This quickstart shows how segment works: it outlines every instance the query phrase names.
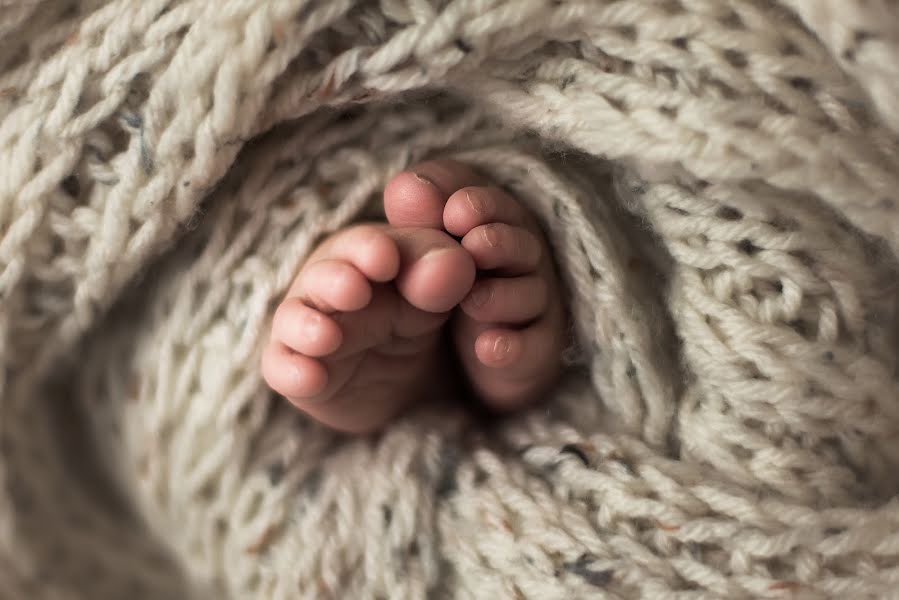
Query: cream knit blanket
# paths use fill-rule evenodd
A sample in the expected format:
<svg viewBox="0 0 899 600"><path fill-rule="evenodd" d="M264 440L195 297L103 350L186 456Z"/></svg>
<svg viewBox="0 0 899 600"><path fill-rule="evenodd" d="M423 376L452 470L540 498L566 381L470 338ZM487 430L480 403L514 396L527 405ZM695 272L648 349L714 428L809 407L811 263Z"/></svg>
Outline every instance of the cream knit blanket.
<svg viewBox="0 0 899 600"><path fill-rule="evenodd" d="M899 408L897 298L899 235L899 4L883 0L0 0L0 597L4 600L290 598L899 598ZM379 192L390 175L423 158L453 156L477 166L528 204L548 233L563 276L573 329L569 374L544 406L503 422L483 424L435 385L433 398L374 438L343 438L310 423L266 390L256 366L273 308L309 249L322 235L379 208Z"/></svg>

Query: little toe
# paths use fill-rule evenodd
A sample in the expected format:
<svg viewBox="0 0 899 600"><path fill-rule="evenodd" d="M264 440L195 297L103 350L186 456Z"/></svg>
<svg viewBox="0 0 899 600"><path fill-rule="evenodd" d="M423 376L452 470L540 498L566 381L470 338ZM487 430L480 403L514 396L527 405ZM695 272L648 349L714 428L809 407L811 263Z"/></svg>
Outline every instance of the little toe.
<svg viewBox="0 0 899 600"><path fill-rule="evenodd" d="M298 399L312 398L324 390L328 382L327 370L318 360L295 352L280 342L273 342L268 345L263 355L261 367L262 375L271 388L294 402Z"/></svg>
<svg viewBox="0 0 899 600"><path fill-rule="evenodd" d="M464 313L476 321L494 323L517 324L529 322L540 316L547 307L548 297L548 288L545 278L535 275L507 278L488 278L478 280L460 305Z"/></svg>
<svg viewBox="0 0 899 600"><path fill-rule="evenodd" d="M341 328L328 316L305 304L298 298L288 298L278 307L273 318L272 331L273 339L284 344L294 351L312 357L322 357L334 353L340 346L343 338Z"/></svg>
<svg viewBox="0 0 899 600"><path fill-rule="evenodd" d="M530 228L534 227L533 218L527 210L515 199L499 187L469 186L458 190L449 197L444 208L443 219L444 228L451 234L458 237L463 237L476 227L490 223L498 222Z"/></svg>
<svg viewBox="0 0 899 600"><path fill-rule="evenodd" d="M497 328L486 329L476 339L473 350L476 358L484 369L473 383L486 404L493 409L503 411L520 409L535 401L556 378L561 370L561 338L546 327L547 320L542 320L530 327L520 330Z"/></svg>
<svg viewBox="0 0 899 600"><path fill-rule="evenodd" d="M442 232L434 229L412 228L392 230L400 250L401 260L401 269L396 281L397 288L404 299L417 309L432 313L442 313L451 310L468 294L475 279L476 271L473 259L460 244Z"/></svg>
<svg viewBox="0 0 899 600"><path fill-rule="evenodd" d="M341 260L323 259L304 266L296 281L295 286L291 291L290 297L299 297L312 306L325 313L332 313L338 311L347 312L360 310L369 304L372 294L372 288L368 280L359 270L349 263Z"/></svg>
<svg viewBox="0 0 899 600"><path fill-rule="evenodd" d="M393 177L384 189L384 209L389 223L396 227L422 227L436 229L443 229L444 205L452 193L462 187L484 184L484 179L469 167L459 162L448 160L435 160L421 163Z"/></svg>
<svg viewBox="0 0 899 600"><path fill-rule="evenodd" d="M474 349L476 357L484 366L496 369L506 368L520 360L524 349L524 342L522 333L514 330L498 328L490 328L481 333L476 339Z"/></svg>
<svg viewBox="0 0 899 600"><path fill-rule="evenodd" d="M472 256L479 270L494 270L499 274L509 276L526 274L536 271L543 254L542 244L536 235L524 228L500 223L490 223L472 228L462 239L462 245Z"/></svg>

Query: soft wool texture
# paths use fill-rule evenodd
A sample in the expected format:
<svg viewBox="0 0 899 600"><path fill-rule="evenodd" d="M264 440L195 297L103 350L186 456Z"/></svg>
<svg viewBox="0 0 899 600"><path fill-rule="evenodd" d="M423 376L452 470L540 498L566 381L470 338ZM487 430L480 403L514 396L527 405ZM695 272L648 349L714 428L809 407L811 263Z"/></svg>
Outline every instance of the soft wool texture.
<svg viewBox="0 0 899 600"><path fill-rule="evenodd" d="M897 298L899 210L899 10L892 0L221 0L0 0L0 598L37 600L199 598L899 598L899 410ZM532 208L547 232L563 276L572 325L570 371L542 407L500 422L484 423L435 381L433 397L375 438L344 438L312 424L267 390L257 368L272 312L302 261L320 237L379 209L379 194L391 174L431 156L469 161Z"/></svg>

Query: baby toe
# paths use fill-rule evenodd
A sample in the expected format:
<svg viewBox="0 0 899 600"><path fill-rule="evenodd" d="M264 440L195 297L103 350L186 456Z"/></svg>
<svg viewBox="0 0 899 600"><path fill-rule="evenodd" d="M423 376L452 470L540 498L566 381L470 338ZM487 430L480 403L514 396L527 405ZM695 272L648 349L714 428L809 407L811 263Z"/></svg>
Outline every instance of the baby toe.
<svg viewBox="0 0 899 600"><path fill-rule="evenodd" d="M372 288L368 280L356 267L342 260L323 259L304 266L297 279L296 290L292 289L291 296L300 298L310 305L325 313L340 311L346 312L360 310L371 302Z"/></svg>
<svg viewBox="0 0 899 600"><path fill-rule="evenodd" d="M443 210L448 197L456 190L466 186L482 184L484 180L468 166L451 160L435 160L418 164L392 178L385 188L384 197L384 209L389 223L396 227L422 227L436 229L443 229Z"/></svg>
<svg viewBox="0 0 899 600"><path fill-rule="evenodd" d="M414 307L430 313L443 313L452 310L463 299L470 289L475 278L475 270L472 259L459 245L454 248L438 248L428 253L411 266L398 283L399 290L405 299Z"/></svg>
<svg viewBox="0 0 899 600"><path fill-rule="evenodd" d="M460 305L465 314L476 321L482 322L516 324L529 322L541 315L547 307L548 297L547 283L544 278L534 275L510 278L489 278L478 280L468 295Z"/></svg>
<svg viewBox="0 0 899 600"><path fill-rule="evenodd" d="M400 261L399 253L394 240L386 233L384 224L360 224L343 230L326 239L316 250L312 258L316 261L326 259L343 261L352 265L368 279L375 282L386 282L392 280L398 273Z"/></svg>
<svg viewBox="0 0 899 600"><path fill-rule="evenodd" d="M474 282L476 271L473 259L460 244L441 231L425 228L393 229L392 234L400 250L401 260L400 273L396 279L396 287L402 297L417 309L432 313L443 313L451 310L465 297Z"/></svg>
<svg viewBox="0 0 899 600"><path fill-rule="evenodd" d="M538 237L523 227L512 226L502 223L490 223L472 228L462 239L462 245L471 255L479 270L494 270L503 275L520 275L533 272L537 269L543 254L542 244Z"/></svg>
<svg viewBox="0 0 899 600"><path fill-rule="evenodd" d="M488 328L478 336L474 345L474 353L478 361L486 368L480 377L474 378L473 383L480 395L491 409L503 411L514 410L525 407L537 399L556 378L561 370L561 339L547 328L548 320L543 319L529 327L519 330L500 328Z"/></svg>
<svg viewBox="0 0 899 600"><path fill-rule="evenodd" d="M517 331L505 329L493 328L485 331L476 339L474 348L476 357L483 365L493 368L504 368L513 365L520 360L523 350L522 334Z"/></svg>
<svg viewBox="0 0 899 600"><path fill-rule="evenodd" d="M300 399L312 398L321 392L326 387L328 380L327 370L318 360L294 352L285 345L279 342L272 342L264 352L261 365L261 371L264 378L270 387L280 394L295 402Z"/></svg>
<svg viewBox="0 0 899 600"><path fill-rule="evenodd" d="M322 357L332 354L340 347L342 340L342 331L335 321L328 316L313 308L306 305L298 298L287 298L278 308L275 313L272 326L273 339L284 344L294 351L312 357Z"/></svg>
<svg viewBox="0 0 899 600"><path fill-rule="evenodd" d="M443 227L451 234L458 237L463 237L476 227L490 223L498 222L511 225L533 227L533 219L528 211L515 199L500 188L479 186L471 186L460 189L452 194L447 201L443 215Z"/></svg>

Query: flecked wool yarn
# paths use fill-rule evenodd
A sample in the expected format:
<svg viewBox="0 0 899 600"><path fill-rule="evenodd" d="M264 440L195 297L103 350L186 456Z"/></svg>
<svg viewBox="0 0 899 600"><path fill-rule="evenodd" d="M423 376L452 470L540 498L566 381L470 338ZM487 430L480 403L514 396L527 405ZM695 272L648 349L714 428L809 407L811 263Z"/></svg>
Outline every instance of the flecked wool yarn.
<svg viewBox="0 0 899 600"><path fill-rule="evenodd" d="M899 598L899 408L897 295L899 239L899 7L887 0L0 0L0 599L18 599L555 598ZM530 206L547 232L561 272L572 325L567 376L541 407L505 420L485 423L436 381L432 396L376 437L343 437L309 422L266 389L257 366L273 309L305 256L320 237L379 209L380 192L391 175L419 160L452 156L479 168Z"/></svg>

